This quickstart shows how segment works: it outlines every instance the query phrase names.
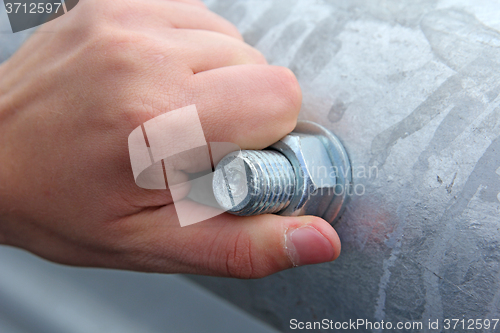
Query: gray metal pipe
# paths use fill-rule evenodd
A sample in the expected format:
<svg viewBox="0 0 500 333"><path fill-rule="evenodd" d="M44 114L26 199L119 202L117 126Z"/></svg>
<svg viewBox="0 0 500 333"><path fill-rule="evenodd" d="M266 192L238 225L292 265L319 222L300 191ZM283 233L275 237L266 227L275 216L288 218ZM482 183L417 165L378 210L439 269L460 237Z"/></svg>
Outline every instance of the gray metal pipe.
<svg viewBox="0 0 500 333"><path fill-rule="evenodd" d="M290 320L313 321L325 318L341 322L358 319L398 322L439 320L442 329L444 319L492 319L500 317L500 22L500 7L497 2L451 1L278 1L254 2L213 0L208 5L240 28L246 41L257 47L272 64L288 66L297 75L303 91L303 106L300 118L317 122L336 134L344 144L352 162L354 194L336 227L342 241L342 255L333 263L294 269L257 281L241 281L202 277L192 278L284 331L290 331Z"/></svg>

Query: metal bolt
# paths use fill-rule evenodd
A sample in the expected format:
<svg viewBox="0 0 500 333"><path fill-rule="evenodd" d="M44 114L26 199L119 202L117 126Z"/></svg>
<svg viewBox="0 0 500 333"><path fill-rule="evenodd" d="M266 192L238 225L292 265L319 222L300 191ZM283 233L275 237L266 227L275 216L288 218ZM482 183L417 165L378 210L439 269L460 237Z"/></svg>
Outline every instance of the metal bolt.
<svg viewBox="0 0 500 333"><path fill-rule="evenodd" d="M213 189L215 197L222 209L236 215L247 216L268 213L276 213L282 215L317 215L332 223L336 222L345 207L351 188L352 177L350 163L346 152L338 138L325 128L314 122L299 122L293 132L264 150L246 150L234 152L227 155L217 165L213 181Z"/></svg>

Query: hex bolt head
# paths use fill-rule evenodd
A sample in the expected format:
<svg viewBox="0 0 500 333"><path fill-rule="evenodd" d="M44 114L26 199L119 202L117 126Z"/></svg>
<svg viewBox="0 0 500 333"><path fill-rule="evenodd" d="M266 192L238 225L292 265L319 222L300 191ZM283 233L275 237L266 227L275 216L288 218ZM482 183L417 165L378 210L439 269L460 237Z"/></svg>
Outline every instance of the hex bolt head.
<svg viewBox="0 0 500 333"><path fill-rule="evenodd" d="M265 150L245 150L228 154L217 165L213 180L213 189L215 197L222 209L236 215L247 216L268 213L293 216L302 215L313 215L321 217L334 224L343 211L351 191L352 175L351 168L347 153L337 137L323 127L314 122L299 122L295 130Z"/></svg>

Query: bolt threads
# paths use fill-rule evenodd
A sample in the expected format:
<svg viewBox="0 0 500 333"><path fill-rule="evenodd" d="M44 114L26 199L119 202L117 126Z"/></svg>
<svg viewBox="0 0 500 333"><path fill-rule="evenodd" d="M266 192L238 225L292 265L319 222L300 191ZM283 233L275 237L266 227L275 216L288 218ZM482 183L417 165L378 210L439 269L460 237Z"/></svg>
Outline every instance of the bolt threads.
<svg viewBox="0 0 500 333"><path fill-rule="evenodd" d="M289 204L295 192L296 184L296 178L293 167L288 159L279 152L270 150L259 151L255 150L242 150L236 158L240 158L246 166L248 191L246 200L243 201L244 205L236 205L227 210L236 215L247 216L268 213L276 213L286 208Z"/></svg>
<svg viewBox="0 0 500 333"><path fill-rule="evenodd" d="M335 223L345 207L351 193L352 185L352 173L349 158L340 140L328 130L317 124L310 122L299 122L294 131L263 151L246 150L242 151L234 151L228 154L218 163L212 179L213 194L220 208L235 215L245 216L272 213L289 216L296 216L305 214L319 216L331 223Z"/></svg>

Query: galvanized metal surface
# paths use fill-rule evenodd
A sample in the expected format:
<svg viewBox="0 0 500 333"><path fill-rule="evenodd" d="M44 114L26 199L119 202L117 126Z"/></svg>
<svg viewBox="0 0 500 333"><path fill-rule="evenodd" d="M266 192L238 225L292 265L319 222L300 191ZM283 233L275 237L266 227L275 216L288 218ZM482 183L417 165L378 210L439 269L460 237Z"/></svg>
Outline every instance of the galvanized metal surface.
<svg viewBox="0 0 500 333"><path fill-rule="evenodd" d="M341 138L351 158L354 181L360 195L354 196L337 228L343 242L342 256L334 263L293 269L261 280L247 281L199 277L193 278L247 310L286 331L291 318L307 321L327 318L339 321L360 318L389 321L426 320L433 318L500 318L500 294L500 195L500 5L498 1L448 0L399 1L391 0L315 1L243 1L215 0L207 2L211 8L236 24L244 33L245 39L264 53L271 63L290 67L296 73L303 88L304 100L301 118L318 122L331 130ZM2 61L15 50L27 33L12 35L3 21L0 36Z"/></svg>
<svg viewBox="0 0 500 333"><path fill-rule="evenodd" d="M333 263L293 269L261 280L245 281L200 277L192 278L283 330L288 330L290 318L309 321L325 318L341 321L360 318L372 320L399 321L453 318L500 318L500 309L500 3L496 1L432 1L359 0L349 1L236 1L214 0L207 2L209 7L238 26L249 43L256 46L274 64L288 66L296 73L303 89L304 98L301 118L318 122L333 131L344 143L352 162L354 183L359 195L353 197L336 228L343 243L341 258Z"/></svg>

